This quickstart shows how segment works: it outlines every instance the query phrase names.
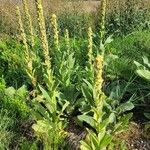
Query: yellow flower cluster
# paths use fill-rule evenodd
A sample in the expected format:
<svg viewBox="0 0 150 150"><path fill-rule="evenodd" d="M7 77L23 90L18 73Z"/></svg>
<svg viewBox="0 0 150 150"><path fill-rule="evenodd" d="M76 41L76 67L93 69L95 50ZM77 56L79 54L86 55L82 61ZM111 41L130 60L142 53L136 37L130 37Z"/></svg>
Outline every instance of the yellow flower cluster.
<svg viewBox="0 0 150 150"><path fill-rule="evenodd" d="M59 47L59 43L58 33L58 29L57 25L58 27L57 22L57 17L54 13L51 18L51 26L53 31L54 45L57 50Z"/></svg>
<svg viewBox="0 0 150 150"><path fill-rule="evenodd" d="M51 70L51 66L49 53L48 42L46 34L45 22L44 17L43 11L42 4L41 0L35 0L36 4L36 8L38 19L39 28L40 34L40 38L42 43L43 51L45 59L45 64L49 70L50 68Z"/></svg>
<svg viewBox="0 0 150 150"><path fill-rule="evenodd" d="M25 56L26 62L29 62L30 58L29 54L29 50L27 42L26 35L24 29L21 15L19 7L17 5L16 10L18 18L19 27L21 35L21 38L25 47Z"/></svg>
<svg viewBox="0 0 150 150"><path fill-rule="evenodd" d="M93 40L92 36L93 34L92 29L90 26L88 29L88 55L89 65L92 66L93 55L92 52L93 54L92 48L93 50Z"/></svg>
<svg viewBox="0 0 150 150"><path fill-rule="evenodd" d="M19 7L17 5L16 9L18 18L19 28L21 33L21 37L23 41L23 43L25 47L25 53L24 51L25 55L25 62L27 66L26 71L30 78L33 85L34 87L36 84L36 78L34 76L33 72L32 59L31 54L28 47L26 35L24 29L21 15Z"/></svg>
<svg viewBox="0 0 150 150"><path fill-rule="evenodd" d="M31 43L32 49L34 46L34 36L33 27L31 15L29 13L28 4L27 6L27 1L25 0L23 0L23 6L25 14L27 27L29 31Z"/></svg>
<svg viewBox="0 0 150 150"><path fill-rule="evenodd" d="M101 16L100 20L101 18L100 23L100 38L101 42L104 35L105 25L106 9L107 5L107 0L102 0L101 3L101 9L100 14L101 12Z"/></svg>
<svg viewBox="0 0 150 150"><path fill-rule="evenodd" d="M95 95L96 99L99 99L102 92L103 76L102 78L103 70L103 63L104 59L102 55L98 55L95 60Z"/></svg>

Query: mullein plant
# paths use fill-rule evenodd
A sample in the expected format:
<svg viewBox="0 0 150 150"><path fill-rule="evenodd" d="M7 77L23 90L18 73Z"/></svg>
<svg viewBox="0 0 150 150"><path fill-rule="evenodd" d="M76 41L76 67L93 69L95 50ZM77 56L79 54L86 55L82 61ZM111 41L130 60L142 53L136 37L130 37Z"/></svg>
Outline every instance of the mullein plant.
<svg viewBox="0 0 150 150"><path fill-rule="evenodd" d="M44 87L43 88L40 84L39 87L39 91L42 94L38 94L33 101L35 105L35 115L37 122L32 126L34 130L37 137L43 141L44 146L44 150L57 150L61 143L65 135L66 134L64 130L65 122L61 117L65 108L70 104L66 101L62 107L63 108L58 109L58 100L60 100L60 93L58 90L58 86L55 81L55 78L53 74L49 52L48 42L46 32L45 26L45 22L43 12L42 4L41 0L35 0L38 19L39 29L40 33L40 37L43 49L44 57L45 60L43 68L44 72L43 71L44 77L44 82L46 86Z"/></svg>
<svg viewBox="0 0 150 150"><path fill-rule="evenodd" d="M91 116L80 116L79 119L83 120L90 124L90 126L95 130L87 129L88 133L85 139L86 140L81 141L81 150L105 150L112 140L112 136L110 134L108 130L107 132L107 126L111 123L113 122L114 114L110 114L107 119L104 120L103 117L105 113L103 109L104 109L104 105L106 97L105 96L103 92L102 93L103 79L102 75L103 73L103 65L104 59L102 55L97 55L95 59L94 70L94 78L93 95L93 99L94 103L92 107L91 105L91 108L90 113L91 111L93 115ZM90 123L89 121L90 119Z"/></svg>
<svg viewBox="0 0 150 150"><path fill-rule="evenodd" d="M25 55L25 65L26 71L31 80L31 82L34 88L36 85L36 79L34 74L33 67L32 62L33 64L32 59L32 52L31 52L29 47L27 43L27 39L26 34L24 29L21 15L20 10L20 9L17 5L16 10L18 18L18 22L21 35L21 38L23 42L25 49L24 53Z"/></svg>
<svg viewBox="0 0 150 150"><path fill-rule="evenodd" d="M93 115L91 116L84 115L79 117L79 121L80 120L87 122L94 130L87 129L88 133L85 139L86 140L81 141L81 150L105 150L112 140L112 137L107 129L108 125L113 122L114 115L113 113L109 115L107 119L104 120L103 117L105 113L104 110L104 106L106 98L106 97L102 90L103 84L103 74L104 54L104 47L103 40L105 32L105 24L106 4L106 0L102 0L101 5L101 14L100 33L100 46L98 52L97 50L97 55L95 59L94 60L94 64L93 66L92 59L93 61L92 48L92 32L91 28L89 28L88 33L88 62L93 70L94 74L92 80L93 78L92 84L91 84L86 81L86 82L90 88L91 91L90 98L88 93L87 95L87 100L91 101L90 99L92 99L91 107L90 111L87 114L91 111ZM84 90L83 94L86 96L86 92ZM101 51L102 55L99 55Z"/></svg>

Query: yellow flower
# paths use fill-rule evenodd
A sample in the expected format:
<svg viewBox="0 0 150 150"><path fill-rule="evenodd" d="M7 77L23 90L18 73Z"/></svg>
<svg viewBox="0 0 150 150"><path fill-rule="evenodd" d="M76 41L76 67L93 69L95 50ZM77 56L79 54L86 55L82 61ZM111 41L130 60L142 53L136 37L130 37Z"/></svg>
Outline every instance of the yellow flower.
<svg viewBox="0 0 150 150"><path fill-rule="evenodd" d="M29 30L30 37L32 49L34 45L34 36L33 27L31 15L29 13L28 4L27 6L27 1L25 0L23 0L23 7L25 12L25 16L26 20L25 19L27 26L28 29L26 30Z"/></svg>
<svg viewBox="0 0 150 150"><path fill-rule="evenodd" d="M104 36L105 30L105 22L106 14L107 0L102 0L101 3L101 9L100 14L101 12L100 16L101 14L100 19L100 40L101 42L100 43L102 44L102 40Z"/></svg>
<svg viewBox="0 0 150 150"><path fill-rule="evenodd" d="M102 55L98 55L95 60L95 89L94 87L95 93L95 98L98 99L99 99L102 92L103 76L102 78L103 70L103 63L104 59Z"/></svg>
<svg viewBox="0 0 150 150"><path fill-rule="evenodd" d="M35 0L36 4L36 8L38 19L39 29L40 33L40 37L43 49L43 51L45 59L45 64L49 70L50 68L51 70L51 65L49 53L48 43L46 33L45 23L43 11L42 4L41 0Z"/></svg>
<svg viewBox="0 0 150 150"><path fill-rule="evenodd" d="M54 13L51 18L51 24L53 33L54 43L55 48L58 49L59 47L59 43L58 33L58 29L57 25L58 27L57 22L57 17Z"/></svg>
<svg viewBox="0 0 150 150"><path fill-rule="evenodd" d="M88 57L89 65L92 66L93 54L92 56L93 51L92 53L93 45L93 41L92 36L93 34L92 29L90 26L88 29Z"/></svg>

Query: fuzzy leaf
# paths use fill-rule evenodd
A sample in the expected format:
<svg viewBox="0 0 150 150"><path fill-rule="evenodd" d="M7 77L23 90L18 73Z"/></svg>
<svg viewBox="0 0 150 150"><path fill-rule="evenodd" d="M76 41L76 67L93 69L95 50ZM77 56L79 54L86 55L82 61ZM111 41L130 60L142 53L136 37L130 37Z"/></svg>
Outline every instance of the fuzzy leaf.
<svg viewBox="0 0 150 150"><path fill-rule="evenodd" d="M79 114L78 119L83 122L84 121L90 125L92 127L94 127L95 123L94 119L93 118L93 117L86 115L80 115Z"/></svg>
<svg viewBox="0 0 150 150"><path fill-rule="evenodd" d="M146 79L150 81L150 71L146 70L138 70L136 71L139 76Z"/></svg>
<svg viewBox="0 0 150 150"><path fill-rule="evenodd" d="M133 103L131 102L125 102L127 103L119 104L121 105L117 107L116 111L120 114L125 112L128 111L132 110L134 107Z"/></svg>

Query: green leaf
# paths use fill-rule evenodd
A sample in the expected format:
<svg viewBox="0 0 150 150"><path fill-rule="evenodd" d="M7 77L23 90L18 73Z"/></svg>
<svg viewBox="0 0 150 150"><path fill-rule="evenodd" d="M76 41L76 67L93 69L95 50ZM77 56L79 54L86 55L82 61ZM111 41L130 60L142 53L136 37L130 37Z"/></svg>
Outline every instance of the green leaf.
<svg viewBox="0 0 150 150"><path fill-rule="evenodd" d="M83 122L84 121L90 125L91 127L95 127L95 119L94 121L93 117L86 115L81 115L77 116L78 119Z"/></svg>
<svg viewBox="0 0 150 150"><path fill-rule="evenodd" d="M149 68L150 66L150 64L148 58L145 56L143 56L143 60L144 64L146 64Z"/></svg>
<svg viewBox="0 0 150 150"><path fill-rule="evenodd" d="M24 85L18 89L16 94L20 97L22 98L26 96L27 92L26 86Z"/></svg>
<svg viewBox="0 0 150 150"><path fill-rule="evenodd" d="M150 81L150 71L146 70L138 70L136 71L139 76L146 79Z"/></svg>
<svg viewBox="0 0 150 150"><path fill-rule="evenodd" d="M116 110L118 113L119 114L124 113L124 112L132 110L134 107L133 103L131 102L127 102L125 103L119 105L121 106L118 106Z"/></svg>
<svg viewBox="0 0 150 150"><path fill-rule="evenodd" d="M81 144L80 149L83 150L92 150L92 149L86 142L82 141L80 142Z"/></svg>
<svg viewBox="0 0 150 150"><path fill-rule="evenodd" d="M50 101L50 97L46 90L44 89L39 85L39 87L44 97L44 99L45 97L47 101Z"/></svg>
<svg viewBox="0 0 150 150"><path fill-rule="evenodd" d="M138 67L136 68L145 67L143 65L136 61L134 61L134 64Z"/></svg>
<svg viewBox="0 0 150 150"><path fill-rule="evenodd" d="M93 106L94 106L94 102L92 94L90 90L89 91L87 86L82 86L81 90L82 90L83 95L85 98L87 102L88 102Z"/></svg>
<svg viewBox="0 0 150 150"><path fill-rule="evenodd" d="M96 134L92 131L88 130L89 136L91 143L92 150L94 150L99 147L100 141L99 143L99 139Z"/></svg>
<svg viewBox="0 0 150 150"><path fill-rule="evenodd" d="M105 134L104 138L102 139L100 145L101 149L106 148L111 142L113 138L113 136L109 134Z"/></svg>
<svg viewBox="0 0 150 150"><path fill-rule="evenodd" d="M105 44L103 45L110 44L113 40L112 35L110 36L105 40Z"/></svg>
<svg viewBox="0 0 150 150"><path fill-rule="evenodd" d="M62 108L61 112L63 113L66 108L68 107L70 103L67 101L66 101Z"/></svg>
<svg viewBox="0 0 150 150"><path fill-rule="evenodd" d="M40 103L37 102L34 102L34 105L35 105L35 113L34 112L36 119L38 119L40 116L44 117L45 119L49 120L50 115L46 110ZM39 113L37 114L37 113ZM39 114L39 115L38 115Z"/></svg>
<svg viewBox="0 0 150 150"><path fill-rule="evenodd" d="M106 132L106 129L105 128L103 129L99 132L98 136L99 146L101 142L105 136Z"/></svg>
<svg viewBox="0 0 150 150"><path fill-rule="evenodd" d="M16 90L12 87L10 87L5 90L5 94L8 96L13 97L15 96Z"/></svg>
<svg viewBox="0 0 150 150"><path fill-rule="evenodd" d="M144 116L148 119L150 120L150 113L144 113Z"/></svg>
<svg viewBox="0 0 150 150"><path fill-rule="evenodd" d="M109 123L113 123L115 121L116 117L115 113L111 113L109 117Z"/></svg>

